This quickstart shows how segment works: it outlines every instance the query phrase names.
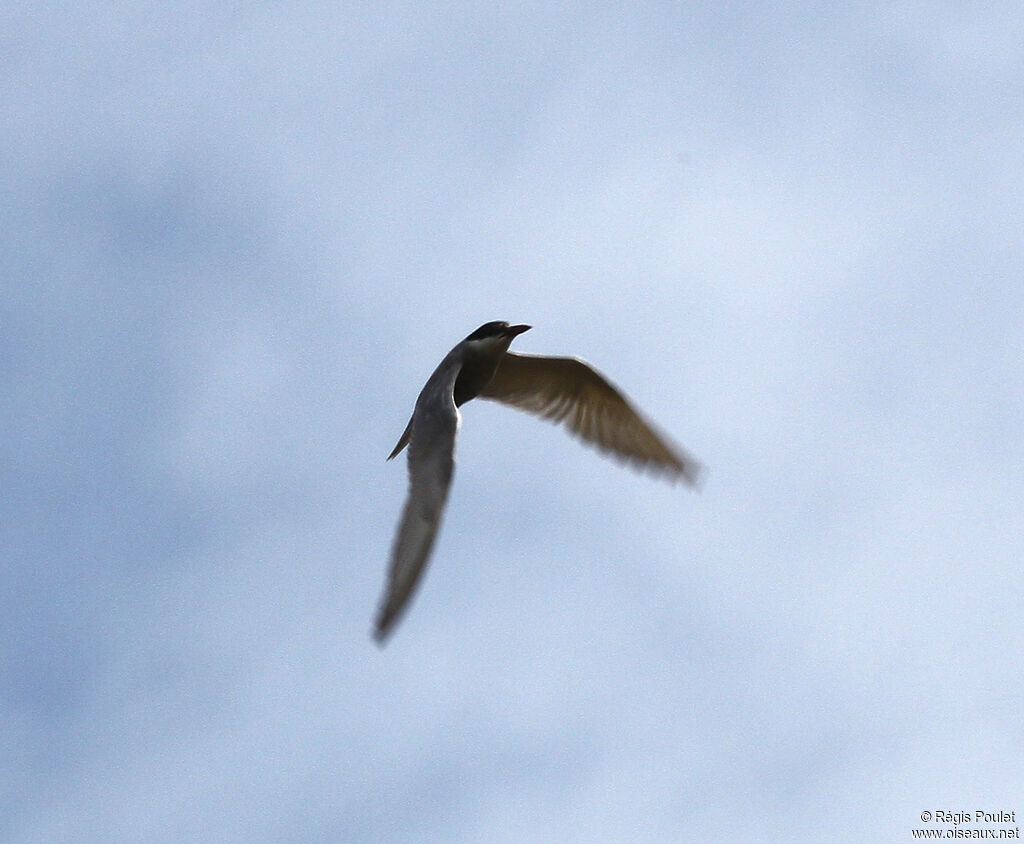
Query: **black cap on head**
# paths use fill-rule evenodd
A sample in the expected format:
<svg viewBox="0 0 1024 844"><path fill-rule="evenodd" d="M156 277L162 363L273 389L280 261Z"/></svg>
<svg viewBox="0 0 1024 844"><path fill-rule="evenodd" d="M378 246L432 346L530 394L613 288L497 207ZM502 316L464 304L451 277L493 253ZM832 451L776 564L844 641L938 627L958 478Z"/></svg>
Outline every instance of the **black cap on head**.
<svg viewBox="0 0 1024 844"><path fill-rule="evenodd" d="M530 329L532 326L522 325L511 326L506 321L492 321L481 326L465 338L466 341L471 341L495 338L512 338Z"/></svg>

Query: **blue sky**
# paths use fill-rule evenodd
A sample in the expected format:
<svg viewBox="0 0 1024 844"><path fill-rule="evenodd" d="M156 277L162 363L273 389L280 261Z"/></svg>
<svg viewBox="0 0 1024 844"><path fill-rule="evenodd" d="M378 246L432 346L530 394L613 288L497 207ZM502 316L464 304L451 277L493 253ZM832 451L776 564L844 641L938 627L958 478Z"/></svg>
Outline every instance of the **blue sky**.
<svg viewBox="0 0 1024 844"><path fill-rule="evenodd" d="M6 11L0 45L0 256L2 343L0 718L0 839L13 842L906 841L924 809L1024 811L1023 640L1024 464L1024 13L1018 3L786 3L534 4L425 10L421 4L35 4ZM381 651L368 637L406 484L403 464L385 462L425 378L453 343L492 318L533 324L518 349L588 358L710 469L700 495L629 472L534 418L482 402L465 406L450 508L424 585L392 641Z"/></svg>

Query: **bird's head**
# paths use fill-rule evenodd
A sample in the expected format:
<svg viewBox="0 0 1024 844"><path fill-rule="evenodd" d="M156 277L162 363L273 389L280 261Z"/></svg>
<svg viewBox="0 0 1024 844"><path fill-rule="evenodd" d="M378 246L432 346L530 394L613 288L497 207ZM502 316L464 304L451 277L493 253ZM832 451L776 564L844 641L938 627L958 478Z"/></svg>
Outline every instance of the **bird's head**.
<svg viewBox="0 0 1024 844"><path fill-rule="evenodd" d="M498 347L506 349L515 337L531 328L527 325L512 325L503 321L492 321L481 326L465 338L465 342L484 349Z"/></svg>

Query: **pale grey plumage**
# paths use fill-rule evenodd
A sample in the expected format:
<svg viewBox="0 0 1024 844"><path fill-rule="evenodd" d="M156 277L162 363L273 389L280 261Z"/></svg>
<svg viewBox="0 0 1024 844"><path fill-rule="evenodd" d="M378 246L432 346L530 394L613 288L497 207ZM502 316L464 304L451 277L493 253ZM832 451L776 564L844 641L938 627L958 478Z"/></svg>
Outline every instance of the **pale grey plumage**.
<svg viewBox="0 0 1024 844"><path fill-rule="evenodd" d="M512 339L530 327L496 322L487 323L452 349L430 377L418 398L412 416L388 460L408 446L409 493L395 538L384 596L378 613L374 635L382 643L395 626L421 578L441 522L454 467L454 446L460 419L458 406L476 397L498 401L558 423L564 422L573 434L628 463L696 486L703 467L647 423L615 386L580 359L515 354L507 351Z"/></svg>
<svg viewBox="0 0 1024 844"><path fill-rule="evenodd" d="M453 396L454 384L462 365L462 351L457 346L446 357L429 379L418 399L405 436L409 442L408 470L409 492L393 545L385 598L379 610L374 637L381 643L397 621L417 584L430 554L442 517L454 469L454 446L460 418Z"/></svg>
<svg viewBox="0 0 1024 844"><path fill-rule="evenodd" d="M513 406L559 424L564 422L571 432L601 450L636 467L662 474L672 480L681 479L693 486L699 482L702 466L682 449L668 443L665 437L654 429L613 385L587 363L577 358L529 355L507 352L502 358L492 379L478 396Z"/></svg>

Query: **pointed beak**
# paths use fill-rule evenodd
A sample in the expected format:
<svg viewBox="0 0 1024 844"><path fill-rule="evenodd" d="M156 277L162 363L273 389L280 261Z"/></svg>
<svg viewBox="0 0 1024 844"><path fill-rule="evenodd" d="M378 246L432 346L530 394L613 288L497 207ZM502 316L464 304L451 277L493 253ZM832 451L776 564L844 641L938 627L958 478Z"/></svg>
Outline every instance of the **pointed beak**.
<svg viewBox="0 0 1024 844"><path fill-rule="evenodd" d="M511 325L507 330L508 335L513 338L531 329L533 326L525 325Z"/></svg>

